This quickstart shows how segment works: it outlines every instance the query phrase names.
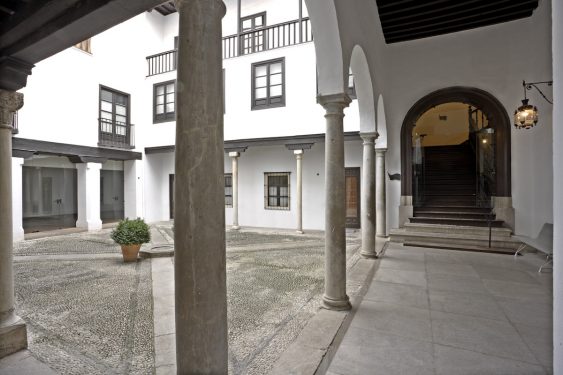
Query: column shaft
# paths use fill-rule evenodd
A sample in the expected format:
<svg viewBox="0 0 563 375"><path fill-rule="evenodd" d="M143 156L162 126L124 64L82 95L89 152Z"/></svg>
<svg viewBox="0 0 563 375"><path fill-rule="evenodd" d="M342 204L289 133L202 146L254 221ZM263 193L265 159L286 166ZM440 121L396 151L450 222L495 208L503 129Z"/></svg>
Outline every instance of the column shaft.
<svg viewBox="0 0 563 375"><path fill-rule="evenodd" d="M24 158L12 158L12 208L13 212L12 216L13 220L13 241L16 242L24 240L23 217L23 172L22 167L24 163Z"/></svg>
<svg viewBox="0 0 563 375"><path fill-rule="evenodd" d="M232 220L232 225L231 229L236 230L240 229L238 215L238 202L239 204L238 197L238 159L240 155L238 152L232 152L228 154L232 160L232 195L233 211L232 209L233 216Z"/></svg>
<svg viewBox="0 0 563 375"><path fill-rule="evenodd" d="M175 172L175 274L175 302L177 374L228 374L225 221L224 186L223 104L221 20L227 10L221 0L175 0L179 16L179 33L177 83L177 106Z"/></svg>
<svg viewBox="0 0 563 375"><path fill-rule="evenodd" d="M78 215L76 227L88 230L98 230L102 228L102 222L100 216L100 177L101 163L76 163L77 173L77 193Z"/></svg>
<svg viewBox="0 0 563 375"><path fill-rule="evenodd" d="M376 152L376 236L385 237L387 236L386 213L386 169L385 165L386 149L378 149Z"/></svg>
<svg viewBox="0 0 563 375"><path fill-rule="evenodd" d="M343 110L351 101L345 94L320 97L318 99L326 111L325 168L326 179L325 184L325 289L323 297L323 304L325 308L336 310L349 310L351 306L346 291L346 245L345 222L345 174L344 155Z"/></svg>
<svg viewBox="0 0 563 375"><path fill-rule="evenodd" d="M12 200L12 130L11 121L13 113L23 105L23 94L0 90L0 211L3 216L0 222L0 358L27 347L27 337L25 323L15 314L14 307L15 296L14 291L13 258L13 223Z"/></svg>
<svg viewBox="0 0 563 375"><path fill-rule="evenodd" d="M297 181L296 212L297 220L296 231L301 234L303 234L302 215L302 172L303 154L303 150L295 150L294 153L296 157L296 167L297 175L296 177Z"/></svg>
<svg viewBox="0 0 563 375"><path fill-rule="evenodd" d="M377 258L375 242L375 227L376 223L375 208L375 151L374 146L377 133L365 133L361 135L363 142L363 156L361 200L361 218L362 240L362 246L361 255L368 258Z"/></svg>

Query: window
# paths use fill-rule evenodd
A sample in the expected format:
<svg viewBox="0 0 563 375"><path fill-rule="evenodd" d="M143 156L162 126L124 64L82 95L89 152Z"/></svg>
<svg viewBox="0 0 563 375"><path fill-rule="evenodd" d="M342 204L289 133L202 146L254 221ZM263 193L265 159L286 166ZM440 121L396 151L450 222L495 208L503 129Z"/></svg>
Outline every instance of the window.
<svg viewBox="0 0 563 375"><path fill-rule="evenodd" d="M265 46L265 39L266 35L264 30L260 30L266 26L266 12L260 13L244 17L240 19L239 27L241 34L242 41L241 46L241 54L248 54L263 51Z"/></svg>
<svg viewBox="0 0 563 375"><path fill-rule="evenodd" d="M130 99L129 94L123 93L100 85L99 127L100 143L111 146L128 145L130 140L130 128L131 126L129 118L130 110Z"/></svg>
<svg viewBox="0 0 563 375"><path fill-rule="evenodd" d="M228 173L230 174L225 174L224 178L225 180L225 204L228 208L233 206L232 185L232 174Z"/></svg>
<svg viewBox="0 0 563 375"><path fill-rule="evenodd" d="M264 173L265 181L265 208L267 209L290 210L290 196L289 198L290 188L289 182L290 172L284 172L280 173Z"/></svg>
<svg viewBox="0 0 563 375"><path fill-rule="evenodd" d="M268 108L285 106L285 79L284 75L285 61L283 58L264 62L256 63L252 65L252 110L263 109Z"/></svg>
<svg viewBox="0 0 563 375"><path fill-rule="evenodd" d="M153 123L172 121L175 119L175 81L169 81L167 82L159 83L154 85Z"/></svg>
<svg viewBox="0 0 563 375"><path fill-rule="evenodd" d="M91 40L90 38L86 40L79 43L73 46L84 51L91 54Z"/></svg>

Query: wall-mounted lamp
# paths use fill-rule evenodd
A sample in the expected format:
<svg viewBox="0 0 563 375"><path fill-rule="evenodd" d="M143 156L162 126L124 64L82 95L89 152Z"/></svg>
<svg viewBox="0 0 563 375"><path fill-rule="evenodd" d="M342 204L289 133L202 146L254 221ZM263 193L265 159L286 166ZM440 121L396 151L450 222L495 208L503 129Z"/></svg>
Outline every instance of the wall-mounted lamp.
<svg viewBox="0 0 563 375"><path fill-rule="evenodd" d="M552 87L553 81L532 82L528 82L523 81L524 92L525 98L522 102L522 106L518 107L514 114L514 126L518 129L529 129L536 125L538 121L538 112L537 107L529 104L529 99L527 99L526 91L535 88L542 96L548 103L553 104L539 88L537 85L545 84Z"/></svg>

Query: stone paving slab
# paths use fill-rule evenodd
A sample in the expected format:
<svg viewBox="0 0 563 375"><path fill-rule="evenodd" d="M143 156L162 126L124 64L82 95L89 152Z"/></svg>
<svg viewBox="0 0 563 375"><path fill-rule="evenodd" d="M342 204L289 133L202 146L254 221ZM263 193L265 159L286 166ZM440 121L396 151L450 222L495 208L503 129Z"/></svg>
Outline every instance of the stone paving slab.
<svg viewBox="0 0 563 375"><path fill-rule="evenodd" d="M542 260L537 254L529 254L516 258L509 255L467 253L445 250L406 247L390 243L368 290L326 373L332 375L371 374L504 375L552 374L552 326L551 273L537 274L537 268Z"/></svg>

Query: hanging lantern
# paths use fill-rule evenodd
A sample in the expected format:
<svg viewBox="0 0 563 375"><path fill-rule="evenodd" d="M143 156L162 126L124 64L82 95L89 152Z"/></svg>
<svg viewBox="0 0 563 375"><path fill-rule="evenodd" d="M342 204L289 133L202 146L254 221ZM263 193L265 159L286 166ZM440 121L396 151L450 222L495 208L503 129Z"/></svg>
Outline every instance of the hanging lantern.
<svg viewBox="0 0 563 375"><path fill-rule="evenodd" d="M514 118L514 126L518 129L529 129L533 127L537 124L538 120L538 112L536 107L528 104L529 100L528 99L524 99L521 106L515 111Z"/></svg>

